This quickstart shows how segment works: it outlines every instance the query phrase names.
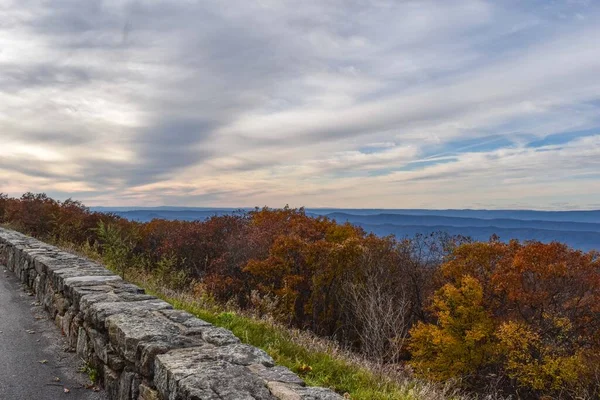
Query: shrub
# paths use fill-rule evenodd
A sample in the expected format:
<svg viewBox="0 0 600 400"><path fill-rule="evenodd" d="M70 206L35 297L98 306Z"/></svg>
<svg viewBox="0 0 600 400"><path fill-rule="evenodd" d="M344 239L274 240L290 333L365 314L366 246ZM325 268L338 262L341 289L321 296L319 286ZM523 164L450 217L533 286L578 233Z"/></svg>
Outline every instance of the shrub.
<svg viewBox="0 0 600 400"><path fill-rule="evenodd" d="M440 269L445 286L433 296L431 311L434 323L419 323L411 333L412 363L418 372L433 379L461 378L465 385L472 387L505 376L503 388L506 392L528 393L532 396L585 397L590 393L597 393L597 363L600 352L600 268L598 252L581 253L561 243L517 242L502 243L494 239L486 243L467 243L456 248ZM485 340L485 346L479 344L476 350L472 350L473 339ZM488 343L494 350L487 351Z"/></svg>
<svg viewBox="0 0 600 400"><path fill-rule="evenodd" d="M494 322L483 302L483 290L479 282L473 277L466 275L460 281L458 285L448 283L436 293L433 300L432 311L437 318L437 324L427 324L420 322L411 330L411 337L409 346L413 357L411 364L417 373L430 379L440 381L458 377L467 378L480 374L496 361L497 355L497 343L494 336Z"/></svg>
<svg viewBox="0 0 600 400"><path fill-rule="evenodd" d="M135 238L125 231L120 226L113 224L106 224L100 220L97 230L101 250L104 261L111 267L120 272L122 277L125 278L125 274L133 255L132 251L135 246Z"/></svg>

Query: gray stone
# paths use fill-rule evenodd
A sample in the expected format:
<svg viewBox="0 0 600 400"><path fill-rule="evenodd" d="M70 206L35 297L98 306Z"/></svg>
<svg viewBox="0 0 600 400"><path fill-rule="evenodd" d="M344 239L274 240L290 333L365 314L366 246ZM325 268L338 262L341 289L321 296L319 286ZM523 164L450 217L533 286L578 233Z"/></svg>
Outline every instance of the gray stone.
<svg viewBox="0 0 600 400"><path fill-rule="evenodd" d="M136 367L143 376L152 379L155 369L155 360L157 355L164 354L171 350L176 349L206 346L213 346L205 343L199 343L198 341L188 337L182 336L176 336L168 339L168 341L149 341L141 342L138 348L139 359L136 360Z"/></svg>
<svg viewBox="0 0 600 400"><path fill-rule="evenodd" d="M84 328L80 326L79 330L76 349L77 354L81 357L84 361L89 362L91 358L92 348L90 345L90 341L86 332Z"/></svg>
<svg viewBox="0 0 600 400"><path fill-rule="evenodd" d="M213 325L205 321L195 317L195 316L187 312L179 310L163 310L159 312L170 320L184 327L187 334L201 334L204 330L204 328L213 327Z"/></svg>
<svg viewBox="0 0 600 400"><path fill-rule="evenodd" d="M295 388L295 392L299 394L303 400L340 400L344 398L330 389L315 387L301 387L299 388Z"/></svg>
<svg viewBox="0 0 600 400"><path fill-rule="evenodd" d="M248 366L254 364L260 364L266 366L274 366L274 360L264 351L255 347L244 344L238 344L233 344L215 347L205 351L205 355L211 358L227 361L231 363L244 366Z"/></svg>
<svg viewBox="0 0 600 400"><path fill-rule="evenodd" d="M208 326L210 327L199 327L199 333L204 341L219 346L240 343L240 341L232 332L220 327Z"/></svg>
<svg viewBox="0 0 600 400"><path fill-rule="evenodd" d="M276 366L269 368L262 364L253 364L247 366L248 369L267 382L277 382L301 386L305 386L305 382L295 374L287 368L282 366Z"/></svg>
<svg viewBox="0 0 600 400"><path fill-rule="evenodd" d="M91 304L84 312L84 319L97 328L101 328L106 329L105 324L106 319L112 315L119 314L133 314L142 311L155 311L163 309L170 309L173 307L162 300L156 299L149 299L151 300L146 300L131 302L101 302Z"/></svg>
<svg viewBox="0 0 600 400"><path fill-rule="evenodd" d="M166 342L172 337L179 335L180 332L176 325L164 318L157 318L150 313L146 312L132 312L125 314L118 314L112 315L107 318L105 323L108 331L109 339L121 355L129 362L135 363L138 346L141 341L155 341Z"/></svg>
<svg viewBox="0 0 600 400"><path fill-rule="evenodd" d="M244 367L221 360L211 361L206 359L202 353L202 349L187 349L185 350L175 350L157 357L154 380L158 391L164 399L173 400L190 400L194 399L213 400L253 400L257 399L276 400L270 393L263 381Z"/></svg>
<svg viewBox="0 0 600 400"><path fill-rule="evenodd" d="M118 382L117 397L115 397L119 400L137 400L139 391L139 380L134 372L127 371L123 371L120 375Z"/></svg>
<svg viewBox="0 0 600 400"><path fill-rule="evenodd" d="M141 375L151 378L154 371L154 360L156 355L165 353L171 349L193 347L207 345L200 338L181 335L180 325L175 323L156 312L141 311L136 313L120 314L113 315L107 318L106 323L110 342L124 359L130 363L134 364Z"/></svg>
<svg viewBox="0 0 600 400"><path fill-rule="evenodd" d="M109 399L114 400L123 400L119 397L119 373L107 367L104 367L103 381L103 385Z"/></svg>
<svg viewBox="0 0 600 400"><path fill-rule="evenodd" d="M268 382L267 386L269 390L273 396L280 400L302 400L302 396L294 391L294 386L280 382Z"/></svg>

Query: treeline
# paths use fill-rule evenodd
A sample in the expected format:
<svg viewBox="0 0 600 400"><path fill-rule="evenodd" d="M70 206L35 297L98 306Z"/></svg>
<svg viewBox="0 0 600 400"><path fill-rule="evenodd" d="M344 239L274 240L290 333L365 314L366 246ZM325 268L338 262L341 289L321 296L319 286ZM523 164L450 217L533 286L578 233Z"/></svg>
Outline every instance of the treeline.
<svg viewBox="0 0 600 400"><path fill-rule="evenodd" d="M391 237L377 237L349 224L340 224L324 217L308 217L302 209L261 209L194 222L157 220L141 224L109 214L92 212L77 200L56 201L43 194L26 193L18 199L0 195L0 222L43 239L66 243L98 252L105 262L125 275L134 269L152 275L162 284L275 318L280 322L331 337L381 363L406 365L420 376L437 381L454 380L467 389L493 391L522 398L597 398L600 394L600 258L597 252L582 253L560 243L518 242L503 243L492 237L489 242L472 242L466 238L439 234L402 240Z"/></svg>

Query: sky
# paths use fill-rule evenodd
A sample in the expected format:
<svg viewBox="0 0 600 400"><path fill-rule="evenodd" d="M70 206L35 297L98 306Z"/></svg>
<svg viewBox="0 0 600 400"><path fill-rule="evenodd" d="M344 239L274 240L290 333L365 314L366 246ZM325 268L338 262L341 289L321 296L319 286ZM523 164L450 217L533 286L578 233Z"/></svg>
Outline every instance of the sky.
<svg viewBox="0 0 600 400"><path fill-rule="evenodd" d="M92 0L0 0L0 191L16 197L27 191L46 193L58 199L75 198L91 206L212 206L216 207L291 206L353 208L427 208L600 209L600 1L358 0L146 0L142 1Z"/></svg>

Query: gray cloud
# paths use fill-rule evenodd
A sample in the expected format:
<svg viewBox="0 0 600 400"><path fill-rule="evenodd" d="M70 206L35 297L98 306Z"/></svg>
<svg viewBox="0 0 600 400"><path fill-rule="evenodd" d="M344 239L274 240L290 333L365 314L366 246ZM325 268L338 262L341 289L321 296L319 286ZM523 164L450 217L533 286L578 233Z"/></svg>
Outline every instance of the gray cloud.
<svg viewBox="0 0 600 400"><path fill-rule="evenodd" d="M3 91L14 92L25 89L29 90L38 87L58 87L56 86L68 87L74 85L83 85L90 82L92 78L89 71L80 67L59 66L51 64L26 65L16 64L8 65L3 63L2 68L2 75L0 78L0 87Z"/></svg>
<svg viewBox="0 0 600 400"><path fill-rule="evenodd" d="M0 170L15 172L25 175L36 176L34 177L50 179L59 182L65 182L71 179L69 176L54 172L48 171L48 167L47 162L32 160L30 158L23 157L19 158L13 158L9 160L0 160Z"/></svg>
<svg viewBox="0 0 600 400"><path fill-rule="evenodd" d="M171 176L179 169L201 162L210 157L210 151L203 148L202 143L210 139L211 134L214 124L208 121L189 119L179 119L177 120L163 121L154 125L149 129L142 129L137 135L136 140L138 148L137 154L142 163L141 168L136 168L134 174L129 175L129 183L134 184L147 183Z"/></svg>
<svg viewBox="0 0 600 400"><path fill-rule="evenodd" d="M226 201L288 202L286 196L296 196L310 206L312 201L335 205L335 195L352 202L371 201L377 190L386 190L388 201L400 192L399 187L381 188L377 176L365 178L365 171L377 168L384 175L433 151L443 153L452 142L496 135L509 138L507 150L520 146L523 137L537 138L567 130L592 129L599 126L598 51L595 44L600 33L594 22L600 11L594 4L553 3L546 7L516 2L501 3L473 0L403 2L389 0L307 1L300 5L285 1L109 1L58 0L48 3L25 0L0 8L0 48L0 105L7 115L0 123L2 138L11 146L0 151L0 173L12 173L5 181L8 188L19 190L54 181L64 184L65 175L80 183L75 190L96 201L156 201L195 205ZM431 193L430 183L450 178L468 182L478 176L465 148L443 169L420 168L421 173L393 181L418 183L420 193ZM587 175L597 165L574 152L566 162L571 177ZM529 173L527 162L546 163L529 152L520 165L505 167L512 177ZM388 142L416 150L399 158L371 144ZM491 150L486 159L491 172L507 155ZM183 198L171 201L159 192L178 187ZM351 192L357 185L369 192L361 195ZM21 166L24 156L32 161ZM411 199L417 206L422 196Z"/></svg>

